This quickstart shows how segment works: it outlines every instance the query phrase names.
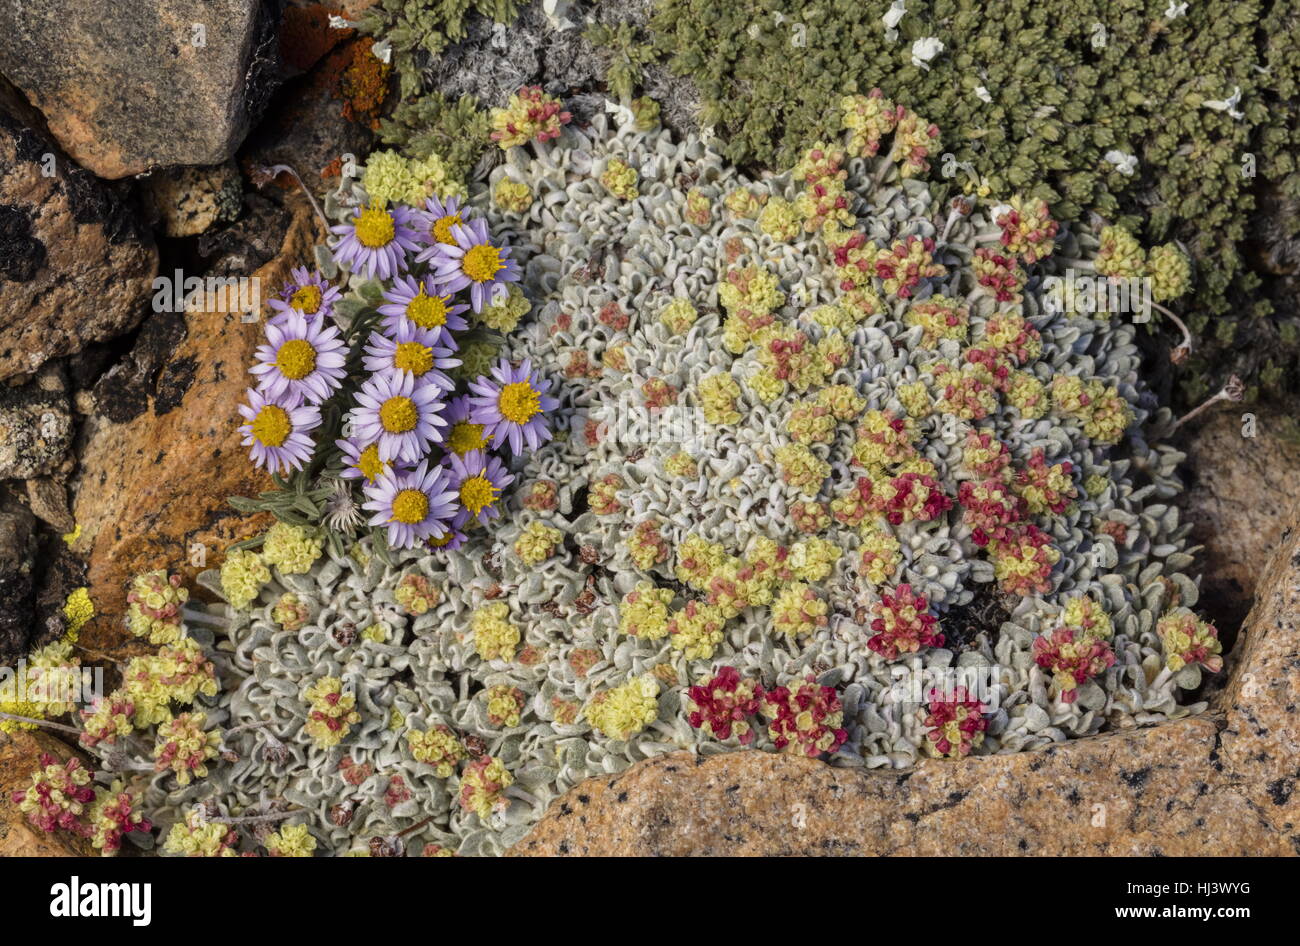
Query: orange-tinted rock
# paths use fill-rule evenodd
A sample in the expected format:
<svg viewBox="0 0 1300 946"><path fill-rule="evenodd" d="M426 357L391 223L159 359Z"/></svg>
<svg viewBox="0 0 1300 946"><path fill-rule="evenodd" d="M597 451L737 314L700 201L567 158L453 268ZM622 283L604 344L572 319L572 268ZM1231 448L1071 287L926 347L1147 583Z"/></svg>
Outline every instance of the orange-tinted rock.
<svg viewBox="0 0 1300 946"><path fill-rule="evenodd" d="M82 532L73 550L88 559L90 593L97 610L96 618L82 633L82 641L95 649L110 650L127 638L121 623L126 583L138 572L163 567L181 572L188 578L220 562L220 551L228 544L248 537L269 525L267 517L238 515L226 502L230 495L252 496L271 486L268 476L253 467L239 438L237 406L249 384L248 368L264 331L264 322L247 323L211 299L207 311L184 313L185 333L159 372L171 382L149 395L147 409L124 422L92 417L74 488L73 512ZM310 264L313 245L324 236L304 199L293 201L293 218L279 256L257 271L263 301L278 290L292 266Z"/></svg>

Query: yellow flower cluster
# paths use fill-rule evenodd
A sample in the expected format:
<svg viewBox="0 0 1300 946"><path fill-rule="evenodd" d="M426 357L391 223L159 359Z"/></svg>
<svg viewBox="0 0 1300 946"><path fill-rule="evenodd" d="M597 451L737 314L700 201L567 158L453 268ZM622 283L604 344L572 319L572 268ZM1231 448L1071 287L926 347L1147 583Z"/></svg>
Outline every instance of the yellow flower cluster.
<svg viewBox="0 0 1300 946"><path fill-rule="evenodd" d="M840 99L839 106L842 113L841 127L849 131L848 148L855 156L872 157L878 153L881 139L893 130L898 120L897 110L891 101L879 94L879 90L875 90L869 95L846 95Z"/></svg>
<svg viewBox="0 0 1300 946"><path fill-rule="evenodd" d="M1146 255L1138 240L1127 230L1118 226L1105 226L1100 233L1100 244L1094 263L1095 270L1101 275L1114 278L1139 278L1144 274L1146 263Z"/></svg>
<svg viewBox="0 0 1300 946"><path fill-rule="evenodd" d="M912 383L900 384L895 389L895 394L904 410L910 418L923 419L931 414L934 408L933 402L924 381L917 381Z"/></svg>
<svg viewBox="0 0 1300 946"><path fill-rule="evenodd" d="M856 429L852 453L855 463L873 474L877 475L917 457L918 453L915 444L919 437L918 428L910 416L899 418L891 412L873 409L865 413Z"/></svg>
<svg viewBox="0 0 1300 946"><path fill-rule="evenodd" d="M313 537L306 529L278 521L267 532L264 539L261 554L267 564L275 566L284 574L306 574L321 555L324 542L323 537Z"/></svg>
<svg viewBox="0 0 1300 946"><path fill-rule="evenodd" d="M73 710L75 706L69 702L51 699L58 696L81 693L81 673L78 659L72 655L72 643L65 639L53 642L29 655L26 660L26 679L20 693L17 677L12 676L0 682L0 712L36 719L62 715ZM35 724L0 718L0 732L37 729Z"/></svg>
<svg viewBox="0 0 1300 946"><path fill-rule="evenodd" d="M305 824L301 825L286 825L266 837L264 844L270 856L275 857L313 857L318 843Z"/></svg>
<svg viewBox="0 0 1300 946"><path fill-rule="evenodd" d="M632 679L620 686L600 692L592 697L584 708L584 717L597 730L610 739L624 741L654 722L658 714L658 696L661 686L652 674L646 674Z"/></svg>
<svg viewBox="0 0 1300 946"><path fill-rule="evenodd" d="M764 268L753 265L729 271L718 289L719 301L729 315L723 327L725 347L734 354L740 354L751 339L752 332L771 323L771 314L786 302L785 293L780 290L778 277Z"/></svg>
<svg viewBox="0 0 1300 946"><path fill-rule="evenodd" d="M228 552L220 570L220 579L223 593L230 607L238 610L246 608L258 597L262 588L271 578L270 572L260 555L252 550L234 550Z"/></svg>
<svg viewBox="0 0 1300 946"><path fill-rule="evenodd" d="M827 386L817 393L817 402L830 410L837 420L843 422L855 419L862 413L866 406L866 401L855 390L852 386L845 384Z"/></svg>
<svg viewBox="0 0 1300 946"><path fill-rule="evenodd" d="M1028 419L1038 419L1046 414L1049 406L1049 399L1045 392L1045 386L1036 376L1024 371L1011 371L1009 387L1006 395L1008 403L1017 408L1022 416Z"/></svg>
<svg viewBox="0 0 1300 946"><path fill-rule="evenodd" d="M622 200L633 200L639 196L638 184L639 176L636 170L625 162L617 158L611 158L605 170L600 176L600 182L611 194Z"/></svg>
<svg viewBox="0 0 1300 946"><path fill-rule="evenodd" d="M518 214L526 212L533 202L534 196L529 184L504 175L498 182L492 192L492 198L496 205L504 210Z"/></svg>
<svg viewBox="0 0 1300 946"><path fill-rule="evenodd" d="M157 771L171 770L182 787L189 785L194 778L205 778L208 774L206 761L214 758L218 755L221 738L220 730L205 731L206 715L200 712L180 714L158 727L153 754Z"/></svg>
<svg viewBox="0 0 1300 946"><path fill-rule="evenodd" d="M712 219L712 207L711 202L707 195L698 188L694 187L687 191L684 215L687 221L702 228L707 227Z"/></svg>
<svg viewBox="0 0 1300 946"><path fill-rule="evenodd" d="M830 576L842 553L842 549L833 542L815 536L804 541L794 543L790 547L786 564L794 578L802 581L815 582L823 581Z"/></svg>
<svg viewBox="0 0 1300 946"><path fill-rule="evenodd" d="M474 316L479 323L489 328L504 334L513 331L520 321L531 309L531 304L518 285L511 283L501 302L490 301Z"/></svg>
<svg viewBox="0 0 1300 946"><path fill-rule="evenodd" d="M488 688L485 692L487 715L489 722L493 725L505 728L512 728L519 725L526 699L522 689L505 684L498 684Z"/></svg>
<svg viewBox="0 0 1300 946"><path fill-rule="evenodd" d="M347 735L352 725L360 722L361 716L355 709L356 697L343 693L343 681L337 677L327 676L318 679L305 689L304 698L308 705L308 717L303 729L319 749L329 749L339 744Z"/></svg>
<svg viewBox="0 0 1300 946"><path fill-rule="evenodd" d="M461 778L459 793L460 804L464 810L473 812L485 821L490 818L494 809L505 807L504 790L515 781L501 760L491 757L485 757L467 767Z"/></svg>
<svg viewBox="0 0 1300 946"><path fill-rule="evenodd" d="M508 660L513 658L521 638L519 630L509 621L509 607L505 602L498 601L485 604L476 610L471 619L471 628L473 632L476 651L483 660L499 659Z"/></svg>
<svg viewBox="0 0 1300 946"><path fill-rule="evenodd" d="M934 348L941 340L953 340L962 342L966 340L969 323L968 310L955 300L936 294L923 301L913 302L904 314L904 323L910 326L919 326L923 328L922 343L923 347Z"/></svg>
<svg viewBox="0 0 1300 946"><path fill-rule="evenodd" d="M669 302L659 313L659 320L675 334L684 335L698 319L698 313L689 298L679 297Z"/></svg>
<svg viewBox="0 0 1300 946"><path fill-rule="evenodd" d="M369 156L360 182L373 206L402 203L421 207L427 197L467 196L464 185L451 178L440 156L433 152L424 160L409 159L394 151L374 151Z"/></svg>
<svg viewBox="0 0 1300 946"><path fill-rule="evenodd" d="M815 495L831 472L830 464L813 454L807 446L799 443L782 445L776 451L776 461L781 470L784 481L791 486L809 496Z"/></svg>
<svg viewBox="0 0 1300 946"><path fill-rule="evenodd" d="M237 856L234 846L238 836L230 826L219 822L207 822L197 807L188 811L183 821L175 823L169 831L163 845L163 852L170 855L194 857L232 857Z"/></svg>
<svg viewBox="0 0 1300 946"><path fill-rule="evenodd" d="M869 581L878 586L892 579L902 562L901 545L894 535L877 527L863 530L862 542L860 546L860 574Z"/></svg>
<svg viewBox="0 0 1300 946"><path fill-rule="evenodd" d="M814 400L800 400L792 406L787 422L787 429L795 443L807 445L818 443L829 444L834 440L836 424L836 420L830 409Z"/></svg>
<svg viewBox="0 0 1300 946"><path fill-rule="evenodd" d="M673 613L669 620L668 629L672 646L688 660L709 659L722 641L726 619L721 609L716 606L689 600L684 608Z"/></svg>
<svg viewBox="0 0 1300 946"><path fill-rule="evenodd" d="M1053 407L1059 412L1080 421L1084 435L1101 444L1113 444L1118 442L1135 418L1132 408L1114 386L1108 386L1096 379L1087 380L1071 375L1057 375L1052 378L1050 390Z"/></svg>
<svg viewBox="0 0 1300 946"><path fill-rule="evenodd" d="M697 394L706 423L717 425L738 423L743 415L735 408L741 395L740 386L730 374L723 372L718 372L706 376L699 381L697 387Z"/></svg>
<svg viewBox="0 0 1300 946"><path fill-rule="evenodd" d="M1192 273L1189 259L1175 244L1162 244L1151 249L1148 259L1147 275L1151 282L1152 295L1156 302L1163 302L1176 298L1188 292L1191 287Z"/></svg>
<svg viewBox="0 0 1300 946"><path fill-rule="evenodd" d="M190 705L198 695L215 696L219 690L211 662L207 660L201 648L193 639L183 638L174 645L165 646L155 655L146 655L132 658L123 672L122 692L135 709L134 724L139 728L162 724L171 717L170 704Z"/></svg>
<svg viewBox="0 0 1300 946"><path fill-rule="evenodd" d="M1086 596L1067 598L1060 621L1066 626L1081 629L1085 634L1102 639L1110 638L1113 634L1113 623L1108 613L1093 598Z"/></svg>
<svg viewBox="0 0 1300 946"><path fill-rule="evenodd" d="M693 478L698 475L698 466L694 458L684 451L678 451L664 459L663 466L665 472L674 477L686 477Z"/></svg>
<svg viewBox="0 0 1300 946"><path fill-rule="evenodd" d="M639 581L633 590L624 596L620 610L620 633L646 640L659 640L668 634L669 606L675 596L671 588L659 588L651 581Z"/></svg>
<svg viewBox="0 0 1300 946"><path fill-rule="evenodd" d="M794 582L784 587L777 596L772 606L774 629L792 638L811 633L828 623L828 606L809 585L802 582Z"/></svg>
<svg viewBox="0 0 1300 946"><path fill-rule="evenodd" d="M742 218L753 218L759 213L762 206L762 200L754 193L745 187L738 187L727 194L723 201L726 208L735 215Z"/></svg>
<svg viewBox="0 0 1300 946"><path fill-rule="evenodd" d="M436 775L441 778L447 778L455 773L457 764L468 756L467 750L449 727L442 724L437 724L425 731L411 730L406 733L407 743L416 761L432 766Z"/></svg>
<svg viewBox="0 0 1300 946"><path fill-rule="evenodd" d="M757 222L759 230L779 242L788 242L797 238L803 230L801 215L795 204L775 196L768 200L759 214Z"/></svg>
<svg viewBox="0 0 1300 946"><path fill-rule="evenodd" d="M525 528L513 546L514 553L525 565L536 566L554 555L563 541L563 532L538 520L533 520Z"/></svg>
<svg viewBox="0 0 1300 946"><path fill-rule="evenodd" d="M1173 672L1177 672L1187 665L1199 664L1216 673L1223 668L1222 645L1217 636L1217 630L1214 625L1198 619L1192 611L1184 606L1170 610L1156 622L1156 633L1162 644L1166 657L1166 667Z"/></svg>
<svg viewBox="0 0 1300 946"><path fill-rule="evenodd" d="M404 575L394 590L394 599L406 612L414 616L422 615L438 605L442 598L442 591L438 586L432 583L428 577L417 572L411 572Z"/></svg>

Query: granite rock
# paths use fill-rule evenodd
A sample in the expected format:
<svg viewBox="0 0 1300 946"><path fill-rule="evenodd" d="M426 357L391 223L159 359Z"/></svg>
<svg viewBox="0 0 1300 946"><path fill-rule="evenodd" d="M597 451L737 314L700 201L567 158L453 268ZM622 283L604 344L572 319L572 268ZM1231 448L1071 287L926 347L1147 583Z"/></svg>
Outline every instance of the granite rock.
<svg viewBox="0 0 1300 946"><path fill-rule="evenodd" d="M145 313L158 258L157 250L141 221L129 184L106 184L76 165L39 132L15 118L13 111L0 104L0 381L31 375L50 359L77 352L87 344L111 339L135 327Z"/></svg>
<svg viewBox="0 0 1300 946"><path fill-rule="evenodd" d="M76 161L99 176L110 180L138 174L153 167L217 164L231 157L269 94L276 75L274 21L264 0L122 0L112 3L87 3L82 0L36 0L0 6L0 70L43 112L53 135Z"/></svg>
<svg viewBox="0 0 1300 946"><path fill-rule="evenodd" d="M36 548L35 519L30 511L0 486L0 662L8 662L20 656L25 651L31 628L34 585L33 563Z"/></svg>
<svg viewBox="0 0 1300 946"><path fill-rule="evenodd" d="M1017 855L1275 855L1300 853L1300 658L1300 519L1293 513L1257 586L1257 598L1228 664L1229 684L1213 698L1209 713L1164 725L1079 739L1033 752L950 761L929 759L907 772L863 772L794 756L742 750L703 758L681 751L639 763L619 775L586 780L553 804L544 818L512 852L519 855Z"/></svg>
<svg viewBox="0 0 1300 946"><path fill-rule="evenodd" d="M1294 474L1300 467L1300 442L1293 419L1279 409L1237 406L1225 407L1194 423L1185 446L1193 475L1181 504L1192 527L1191 539L1204 547L1199 560L1204 605L1223 630L1239 627L1251 605L1257 584L1286 524L1288 509L1300 500L1300 484Z"/></svg>

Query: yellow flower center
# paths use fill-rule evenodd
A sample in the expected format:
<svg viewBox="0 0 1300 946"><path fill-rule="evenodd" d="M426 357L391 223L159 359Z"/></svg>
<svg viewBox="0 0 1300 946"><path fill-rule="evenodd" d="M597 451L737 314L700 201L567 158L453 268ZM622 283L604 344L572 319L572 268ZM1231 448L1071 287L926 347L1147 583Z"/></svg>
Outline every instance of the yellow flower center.
<svg viewBox="0 0 1300 946"><path fill-rule="evenodd" d="M406 315L410 320L423 329L433 329L445 325L447 321L447 310L444 298L427 295L422 286L419 294L411 299L407 306Z"/></svg>
<svg viewBox="0 0 1300 946"><path fill-rule="evenodd" d="M306 314L315 314L319 309L322 302L322 293L320 287L313 284L301 286L290 298L290 305Z"/></svg>
<svg viewBox="0 0 1300 946"><path fill-rule="evenodd" d="M395 236L395 223L390 213L380 208L368 207L360 212L355 220L356 239L364 246L371 249L383 248L392 242Z"/></svg>
<svg viewBox="0 0 1300 946"><path fill-rule="evenodd" d="M294 339L284 343L277 351L276 366L282 375L290 380L300 380L313 372L316 365L316 351L311 343L303 339Z"/></svg>
<svg viewBox="0 0 1300 946"><path fill-rule="evenodd" d="M418 377L428 372L433 366L433 356L432 349L416 342L397 343L393 361L394 365L398 370L410 372Z"/></svg>
<svg viewBox="0 0 1300 946"><path fill-rule="evenodd" d="M448 529L440 537L429 537L426 541L427 545L434 548L439 548L448 544L453 539L453 532Z"/></svg>
<svg viewBox="0 0 1300 946"><path fill-rule="evenodd" d="M442 216L434 222L431 228L431 232L436 241L449 245L456 245L457 241L452 234L451 229L452 225L463 225L463 221L459 213Z"/></svg>
<svg viewBox="0 0 1300 946"><path fill-rule="evenodd" d="M372 444L360 451L355 467L368 481L373 481L387 468L387 464L383 462L380 458L377 444Z"/></svg>
<svg viewBox="0 0 1300 946"><path fill-rule="evenodd" d="M392 520L409 525L420 523L427 517L429 509L428 498L422 491L414 489L404 489L398 493L393 502L393 511Z"/></svg>
<svg viewBox="0 0 1300 946"><path fill-rule="evenodd" d="M388 399L381 405L379 413L381 425L388 433L405 433L415 429L418 421L418 410L412 399L402 396L395 396Z"/></svg>
<svg viewBox="0 0 1300 946"><path fill-rule="evenodd" d="M476 516L486 507L490 505L495 501L498 490L485 475L481 474L467 478L462 484L459 491L459 497L463 506Z"/></svg>
<svg viewBox="0 0 1300 946"><path fill-rule="evenodd" d="M469 451L486 448L489 438L483 436L484 425L465 422L460 422L453 425L447 440L447 447L459 456L464 456Z"/></svg>
<svg viewBox="0 0 1300 946"><path fill-rule="evenodd" d="M481 244L471 247L464 255L462 265L463 272L473 281L482 283L493 280L497 272L505 266L501 258L501 250L489 244Z"/></svg>
<svg viewBox="0 0 1300 946"><path fill-rule="evenodd" d="M528 382L516 382L504 386L499 397L498 408L504 418L518 424L524 424L534 415L541 412L540 395Z"/></svg>
<svg viewBox="0 0 1300 946"><path fill-rule="evenodd" d="M252 435L262 444L269 447L279 447L285 443L293 429L288 413L284 408L274 405L266 405L258 412L251 425Z"/></svg>

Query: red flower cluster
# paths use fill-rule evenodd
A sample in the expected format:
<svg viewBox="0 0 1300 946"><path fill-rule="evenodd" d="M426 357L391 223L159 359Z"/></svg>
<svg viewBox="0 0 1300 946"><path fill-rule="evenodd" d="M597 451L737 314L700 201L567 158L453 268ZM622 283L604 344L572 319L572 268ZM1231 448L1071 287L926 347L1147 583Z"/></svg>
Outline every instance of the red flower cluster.
<svg viewBox="0 0 1300 946"><path fill-rule="evenodd" d="M978 547L984 547L991 541L1004 541L1011 536L1010 526L1021 519L1025 512L1025 501L1012 493L1008 485L997 479L990 479L980 483L964 480L959 487L958 499L963 508L963 522L972 529L972 540Z"/></svg>
<svg viewBox="0 0 1300 946"><path fill-rule="evenodd" d="M747 717L755 715L765 694L759 682L743 678L733 666L720 667L715 676L701 684L689 688L687 706L689 723L696 728L705 727L715 739L727 740L734 732L742 746L753 742L754 734Z"/></svg>
<svg viewBox="0 0 1300 946"><path fill-rule="evenodd" d="M1032 643L1032 653L1038 666L1052 673L1057 684L1062 702L1068 704L1077 700L1077 687L1109 668L1115 663L1116 658L1108 642L1088 634L1078 633L1070 627L1059 627L1048 634L1038 636Z"/></svg>
<svg viewBox="0 0 1300 946"><path fill-rule="evenodd" d="M902 583L891 593L885 593L873 607L876 616L869 625L875 633L867 642L868 647L888 660L896 659L900 654L917 652L924 647L939 647L944 643L944 634L938 631L938 619L930 613L927 599L914 593L909 583Z"/></svg>
<svg viewBox="0 0 1300 946"><path fill-rule="evenodd" d="M40 769L33 775L31 787L14 791L11 795L12 802L25 813L29 822L41 831L51 832L59 828L83 835L88 832L80 820L84 806L93 801L96 792L90 782L90 774L74 756L61 765L54 756L43 752L40 758Z"/></svg>
<svg viewBox="0 0 1300 946"><path fill-rule="evenodd" d="M928 728L927 737L940 755L954 758L969 755L971 749L982 743L989 722L984 716L985 708L982 703L972 697L964 687L957 686L948 700L947 695L936 689L928 694L928 712L923 723Z"/></svg>
<svg viewBox="0 0 1300 946"><path fill-rule="evenodd" d="M1020 292L1025 282L1025 272L1021 270L1013 257L1004 256L989 248L977 248L974 252L973 266L979 284L993 291L998 302L1020 302Z"/></svg>
<svg viewBox="0 0 1300 946"><path fill-rule="evenodd" d="M884 513L887 520L894 526L912 520L931 521L952 507L952 500L943 492L933 477L927 474L905 473L890 480L884 489L873 497L873 507Z"/></svg>
<svg viewBox="0 0 1300 946"><path fill-rule="evenodd" d="M771 719L768 729L769 735L778 750L802 753L810 757L837 751L847 739L847 732L843 727L842 703L833 687L816 685L814 676L809 674L804 681L794 683L791 687L782 686L763 694L764 715Z"/></svg>

